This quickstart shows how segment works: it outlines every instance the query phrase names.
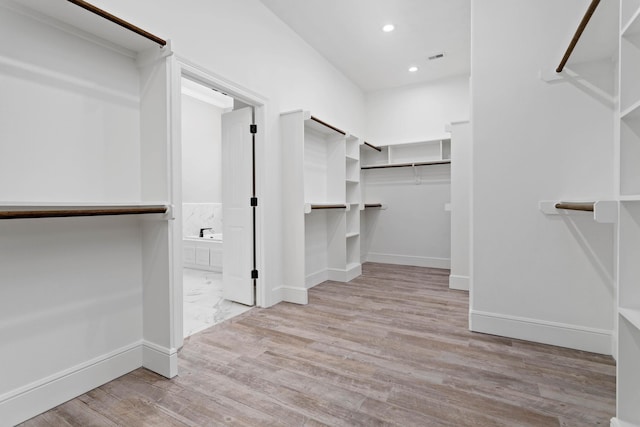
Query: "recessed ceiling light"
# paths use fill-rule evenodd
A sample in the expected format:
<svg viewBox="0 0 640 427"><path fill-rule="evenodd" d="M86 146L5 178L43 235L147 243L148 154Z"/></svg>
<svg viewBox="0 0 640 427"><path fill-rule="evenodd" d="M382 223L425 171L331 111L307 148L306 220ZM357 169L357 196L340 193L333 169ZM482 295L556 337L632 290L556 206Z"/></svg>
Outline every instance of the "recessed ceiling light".
<svg viewBox="0 0 640 427"><path fill-rule="evenodd" d="M418 71L418 67L416 66L412 66L410 67L409 67L408 71L413 73Z"/></svg>
<svg viewBox="0 0 640 427"><path fill-rule="evenodd" d="M392 24L387 24L382 27L383 32L388 32L386 33L393 31L395 28L396 27Z"/></svg>

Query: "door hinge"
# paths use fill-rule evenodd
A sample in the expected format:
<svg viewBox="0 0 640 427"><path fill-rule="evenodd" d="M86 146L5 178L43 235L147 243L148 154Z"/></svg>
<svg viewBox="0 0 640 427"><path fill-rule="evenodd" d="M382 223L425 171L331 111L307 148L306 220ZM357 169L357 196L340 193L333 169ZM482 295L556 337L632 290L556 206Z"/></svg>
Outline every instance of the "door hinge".
<svg viewBox="0 0 640 427"><path fill-rule="evenodd" d="M257 125L255 124L250 124L250 133L252 134L256 134L257 132Z"/></svg>
<svg viewBox="0 0 640 427"><path fill-rule="evenodd" d="M250 206L253 207L257 207L258 205L258 198L256 197L252 197L250 200Z"/></svg>
<svg viewBox="0 0 640 427"><path fill-rule="evenodd" d="M255 269L251 271L251 279L258 279L258 270L255 270Z"/></svg>

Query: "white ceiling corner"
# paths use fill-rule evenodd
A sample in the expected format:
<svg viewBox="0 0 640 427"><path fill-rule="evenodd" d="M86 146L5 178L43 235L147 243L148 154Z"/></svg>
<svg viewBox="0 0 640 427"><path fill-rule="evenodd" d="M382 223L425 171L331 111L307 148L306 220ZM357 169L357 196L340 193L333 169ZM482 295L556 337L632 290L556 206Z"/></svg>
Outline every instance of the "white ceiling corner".
<svg viewBox="0 0 640 427"><path fill-rule="evenodd" d="M470 74L470 0L259 0L303 39L365 92L432 81L452 76ZM396 30L385 34L381 29L385 23L394 23ZM446 57L433 61L428 61L428 56L444 51ZM409 73L408 68L412 65L420 67L416 73Z"/></svg>

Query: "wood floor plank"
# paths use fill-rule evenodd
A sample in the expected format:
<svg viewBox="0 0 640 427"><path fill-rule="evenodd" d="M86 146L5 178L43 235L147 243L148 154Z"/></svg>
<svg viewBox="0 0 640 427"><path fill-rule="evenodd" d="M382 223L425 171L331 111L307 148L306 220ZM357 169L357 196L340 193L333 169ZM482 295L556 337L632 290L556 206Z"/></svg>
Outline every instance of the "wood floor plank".
<svg viewBox="0 0 640 427"><path fill-rule="evenodd" d="M363 265L363 275L348 283L328 281L309 290L309 305L282 303L268 309L254 309L188 338L179 353L179 376L170 380L141 368L24 423L26 427L57 426L301 426L312 427L339 426L435 426L576 427L606 425L615 413L615 363L611 357L468 331L468 293L448 289L449 270L367 263Z"/></svg>

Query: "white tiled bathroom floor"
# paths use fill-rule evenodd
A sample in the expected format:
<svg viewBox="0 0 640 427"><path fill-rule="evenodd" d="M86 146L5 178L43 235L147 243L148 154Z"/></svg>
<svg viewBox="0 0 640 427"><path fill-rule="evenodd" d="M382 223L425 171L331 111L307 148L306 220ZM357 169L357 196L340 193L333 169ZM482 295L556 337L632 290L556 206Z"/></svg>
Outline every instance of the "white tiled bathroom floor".
<svg viewBox="0 0 640 427"><path fill-rule="evenodd" d="M222 280L222 273L185 268L183 276L184 315L183 330L185 338L223 321L248 311L251 307L223 299Z"/></svg>

